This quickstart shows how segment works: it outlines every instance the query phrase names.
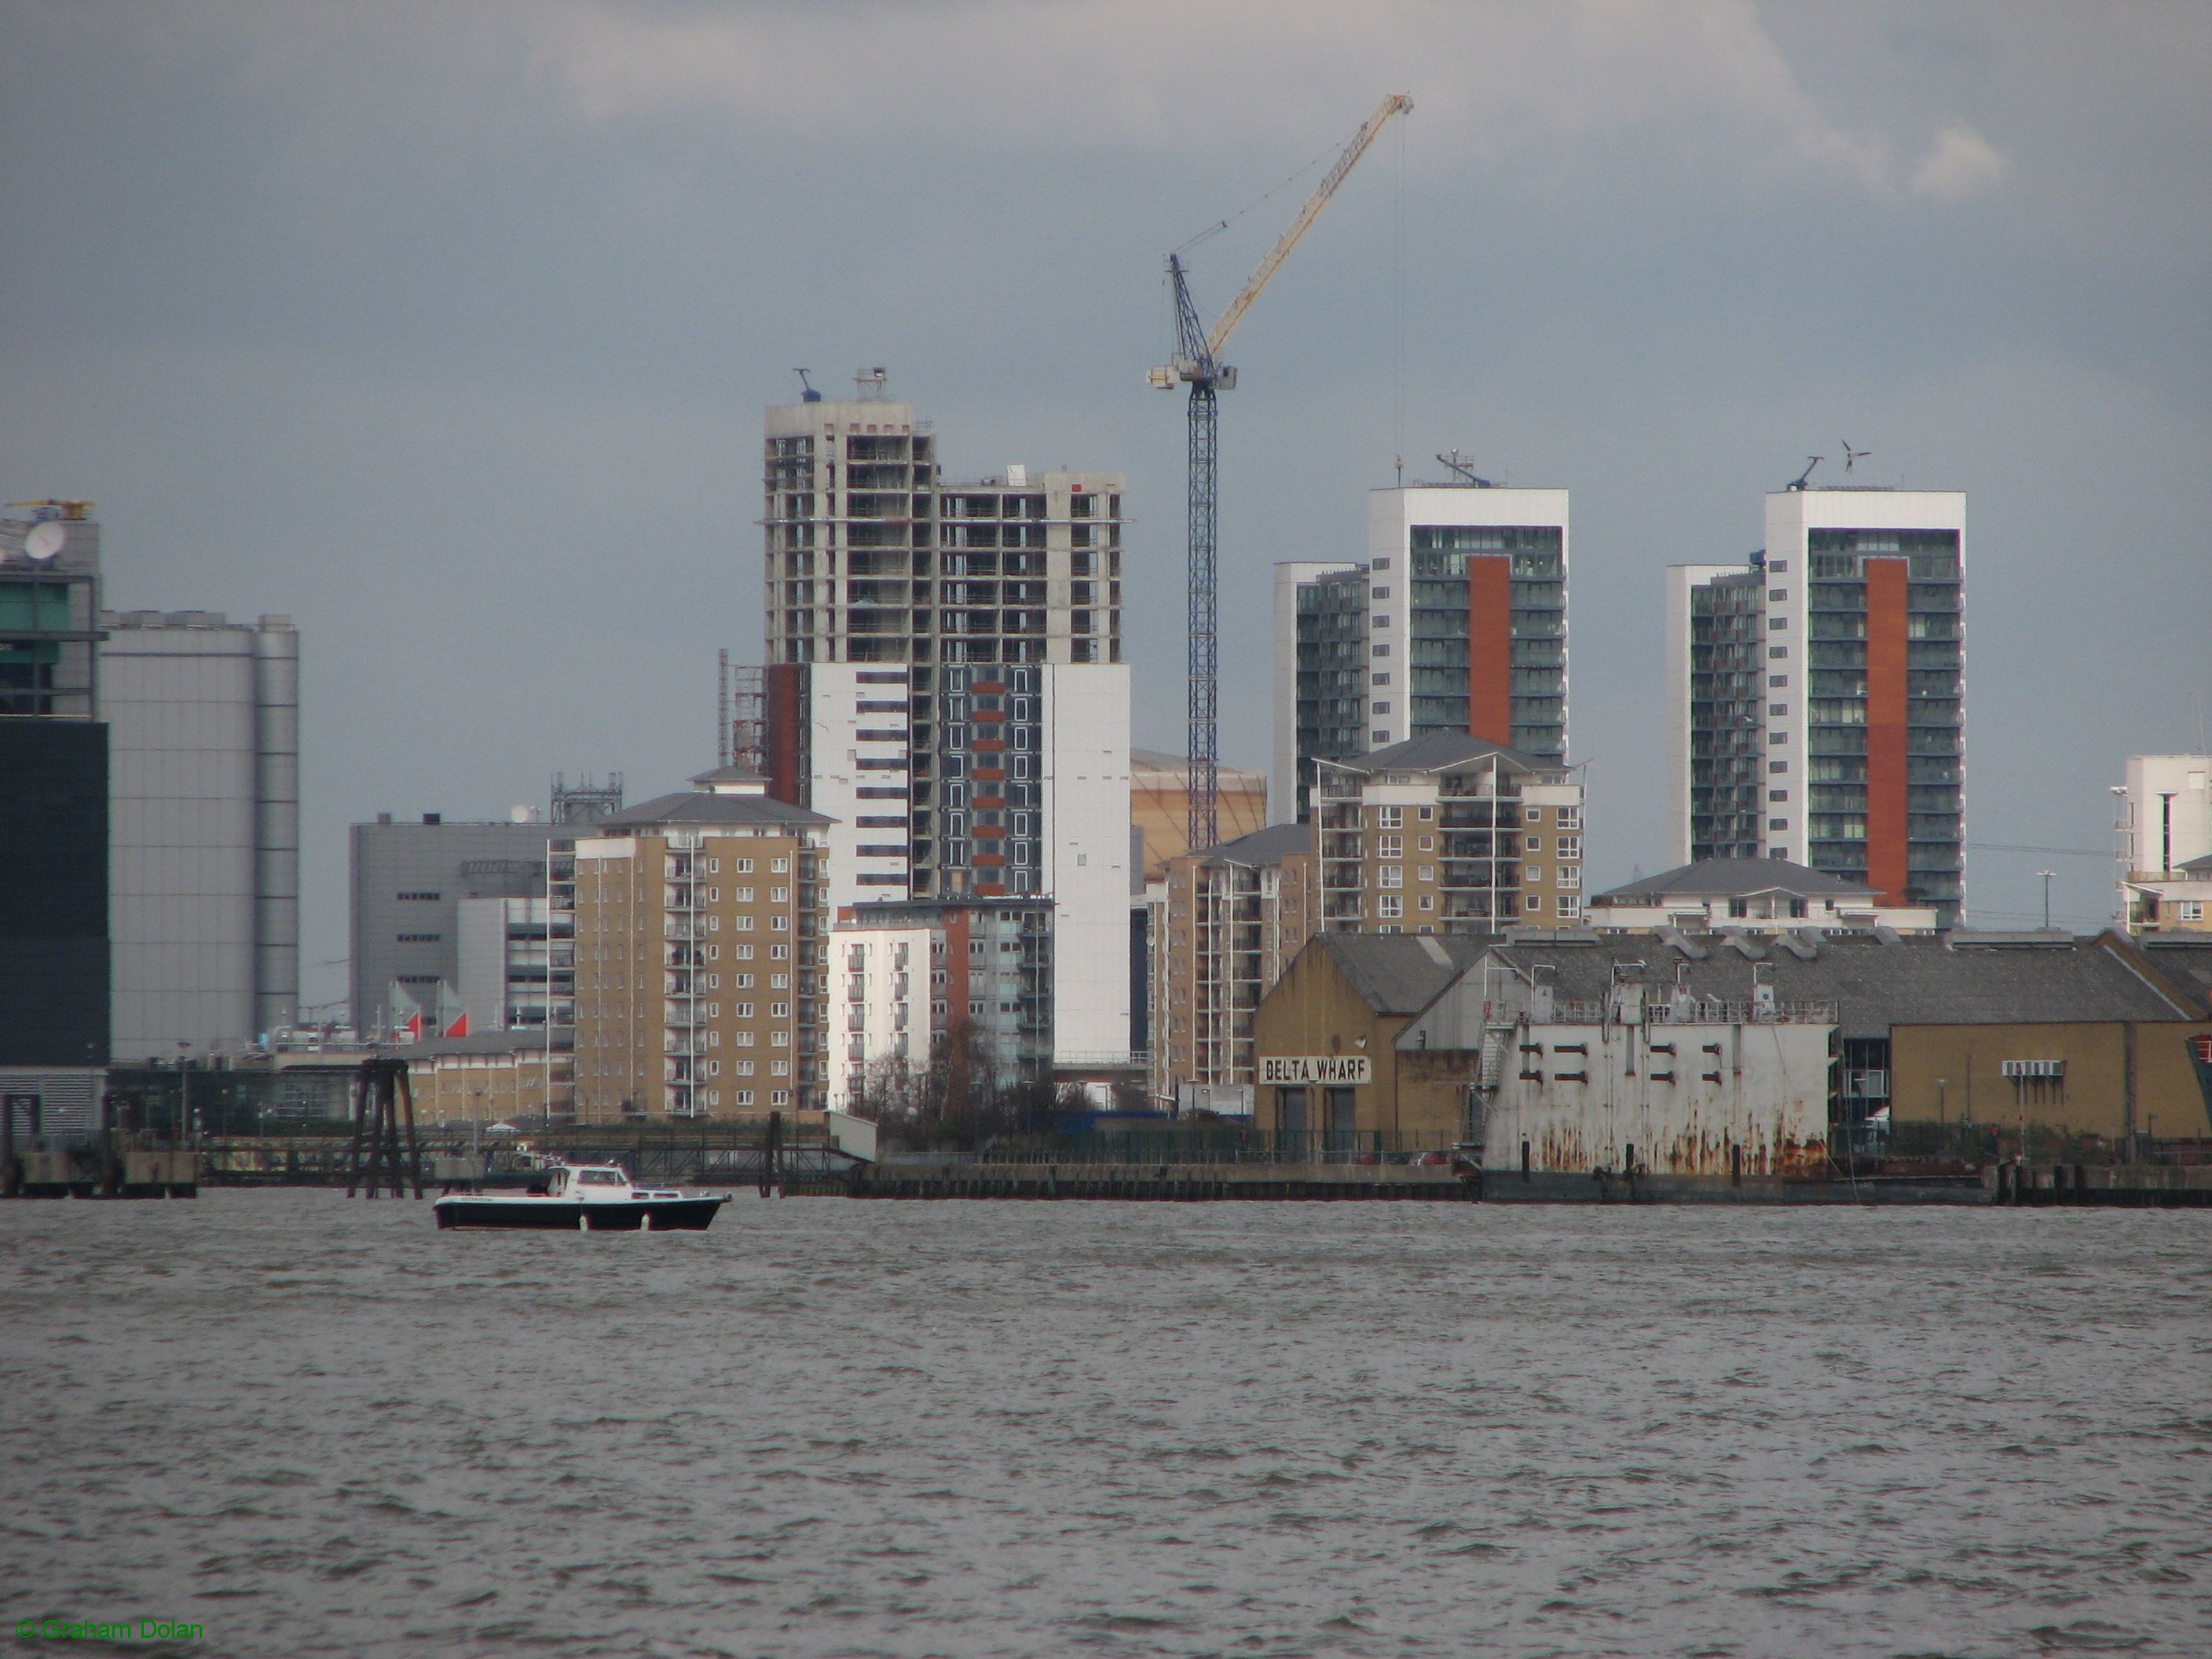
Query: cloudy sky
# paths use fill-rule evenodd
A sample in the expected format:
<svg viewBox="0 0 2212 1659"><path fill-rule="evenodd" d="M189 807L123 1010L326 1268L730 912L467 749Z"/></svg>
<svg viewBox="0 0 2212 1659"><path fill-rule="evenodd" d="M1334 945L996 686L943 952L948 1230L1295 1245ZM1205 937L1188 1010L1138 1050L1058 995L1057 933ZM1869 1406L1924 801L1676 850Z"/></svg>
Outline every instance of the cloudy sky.
<svg viewBox="0 0 2212 1659"><path fill-rule="evenodd" d="M1359 550L1364 490L1456 446L1493 477L1573 489L1573 750L1591 765L1593 877L1606 884L1663 864L1661 570L1757 546L1763 495L1849 436L1876 481L1969 491L1969 901L1978 922L2033 921L2050 866L2062 919L2092 927L2110 912L2108 863L2009 847L2104 850L2121 757L2192 746L2211 691L2212 5L1599 0L1493 5L1257 0L938 0L933 3L94 3L0 0L0 490L98 501L114 605L292 613L305 635L308 963L344 955L344 825L378 810L489 817L544 798L550 773L623 770L635 799L712 761L715 650L758 651L758 417L807 365L830 387L876 363L937 424L949 476L1023 461L1123 469L1132 480L1128 603L1140 744L1180 746L1182 406L1143 384L1169 341L1163 253L1333 152L1386 91L1415 98L1247 320L1231 351L1243 380L1224 404L1224 754L1264 765L1267 566ZM1224 305L1302 197L1309 173L1197 250L1200 304ZM309 967L310 1001L341 994L341 968Z"/></svg>

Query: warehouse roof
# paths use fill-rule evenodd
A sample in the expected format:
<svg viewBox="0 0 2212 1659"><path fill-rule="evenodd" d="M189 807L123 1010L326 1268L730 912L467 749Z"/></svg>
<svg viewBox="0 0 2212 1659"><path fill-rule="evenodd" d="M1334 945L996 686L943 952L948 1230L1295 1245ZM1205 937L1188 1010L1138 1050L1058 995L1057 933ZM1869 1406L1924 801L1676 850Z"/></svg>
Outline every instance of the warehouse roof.
<svg viewBox="0 0 2212 1659"><path fill-rule="evenodd" d="M1862 934L1796 933L1766 940L1744 934L1687 936L1670 932L1610 935L1586 943L1566 940L1496 945L1492 958L1528 975L1540 965L1563 1000L1601 1001L1614 963L1638 964L1638 978L1656 991L1680 982L1692 994L1732 1001L1749 1000L1756 971L1783 1002L1833 1002L1844 1036L1884 1036L1893 1025L2073 1023L2182 1020L2204 1018L2175 980L2117 935L1978 937L1966 933L1904 937L1878 930Z"/></svg>
<svg viewBox="0 0 2212 1659"><path fill-rule="evenodd" d="M1381 935L1333 933L1319 935L1311 944L1325 951L1355 992L1377 1013L1418 1013L1492 943L1488 936L1454 935Z"/></svg>

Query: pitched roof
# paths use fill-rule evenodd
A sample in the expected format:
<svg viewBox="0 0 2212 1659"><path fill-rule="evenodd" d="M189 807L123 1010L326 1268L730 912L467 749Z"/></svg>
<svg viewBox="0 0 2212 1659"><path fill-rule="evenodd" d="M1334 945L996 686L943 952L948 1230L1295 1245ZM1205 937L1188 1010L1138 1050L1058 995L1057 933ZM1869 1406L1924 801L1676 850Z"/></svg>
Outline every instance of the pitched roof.
<svg viewBox="0 0 2212 1659"><path fill-rule="evenodd" d="M1322 933L1311 944L1325 951L1352 988L1376 1013L1408 1014L1418 1012L1491 945L1487 935L1381 935L1354 933Z"/></svg>
<svg viewBox="0 0 2212 1659"><path fill-rule="evenodd" d="M696 791L672 793L654 798L597 822L595 829L647 828L669 823L763 823L811 827L830 824L833 818L762 795L724 793Z"/></svg>
<svg viewBox="0 0 2212 1659"><path fill-rule="evenodd" d="M1463 732L1440 731L1425 733L1361 756L1322 763L1368 775L1387 770L1435 772L1488 756L1498 756L1519 770L1546 771L1560 769L1558 764L1509 746L1484 740Z"/></svg>
<svg viewBox="0 0 2212 1659"><path fill-rule="evenodd" d="M1767 941L1741 934L1687 936L1668 932L1604 935L1592 943L1565 941L1496 945L1495 957L1523 971L1547 965L1561 999L1595 1002L1604 999L1613 963L1640 964L1639 978L1656 990L1680 981L1693 995L1738 1001L1750 999L1755 963L1784 1002L1834 1002L1846 1036L1885 1036L1893 1025L2036 1024L2179 1020L2203 1018L2171 981L2114 936L2044 935L2035 942L1978 940L1972 934L1918 935L1797 933Z"/></svg>
<svg viewBox="0 0 2212 1659"><path fill-rule="evenodd" d="M1206 860L1257 866L1275 863L1286 854L1311 850L1314 833L1310 825L1293 822L1268 827L1215 846L1201 855Z"/></svg>
<svg viewBox="0 0 2212 1659"><path fill-rule="evenodd" d="M2139 939L2136 943L2154 968L2185 994L2194 994L2203 1006L2212 1011L2212 934L2187 935L2175 934Z"/></svg>
<svg viewBox="0 0 2212 1659"><path fill-rule="evenodd" d="M1594 896L1591 903L1656 903L1673 897L1740 897L1778 892L1796 897L1855 898L1875 903L1880 897L1872 889L1789 860L1747 857L1729 857L1700 860L1633 881Z"/></svg>
<svg viewBox="0 0 2212 1659"><path fill-rule="evenodd" d="M2212 852L2185 861L2176 866L2179 871L2193 874L2212 875Z"/></svg>

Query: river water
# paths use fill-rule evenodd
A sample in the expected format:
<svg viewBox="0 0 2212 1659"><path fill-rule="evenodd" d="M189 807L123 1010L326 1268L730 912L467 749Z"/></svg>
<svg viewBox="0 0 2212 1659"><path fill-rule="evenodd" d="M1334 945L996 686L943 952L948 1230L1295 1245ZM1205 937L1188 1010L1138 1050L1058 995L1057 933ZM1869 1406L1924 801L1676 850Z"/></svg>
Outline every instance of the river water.
<svg viewBox="0 0 2212 1659"><path fill-rule="evenodd" d="M195 1203L0 1203L0 1598L7 1618L186 1620L205 1634L175 1651L249 1655L522 1652L589 1655L1979 1655L2212 1653L2212 1212L738 1200L705 1236L438 1233L427 1206L295 1191L213 1191Z"/></svg>

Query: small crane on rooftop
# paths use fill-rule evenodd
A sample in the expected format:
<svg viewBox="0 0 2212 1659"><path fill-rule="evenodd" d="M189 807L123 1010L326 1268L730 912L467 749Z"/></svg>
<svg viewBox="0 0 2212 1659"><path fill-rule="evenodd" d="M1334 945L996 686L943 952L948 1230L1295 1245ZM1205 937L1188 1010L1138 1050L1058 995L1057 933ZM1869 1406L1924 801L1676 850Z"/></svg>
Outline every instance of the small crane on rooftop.
<svg viewBox="0 0 2212 1659"><path fill-rule="evenodd" d="M1148 382L1158 390L1188 385L1188 845L1194 853L1218 844L1218 791L1217 392L1235 388L1237 371L1219 360L1228 339L1275 273L1389 119L1413 108L1410 97L1395 93L1384 99L1346 146L1298 214L1210 331L1201 325L1178 250L1167 258L1176 313L1177 352L1170 364L1150 371Z"/></svg>

